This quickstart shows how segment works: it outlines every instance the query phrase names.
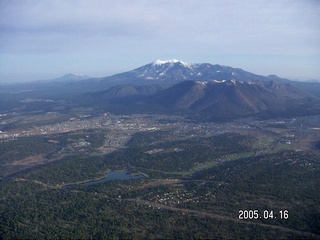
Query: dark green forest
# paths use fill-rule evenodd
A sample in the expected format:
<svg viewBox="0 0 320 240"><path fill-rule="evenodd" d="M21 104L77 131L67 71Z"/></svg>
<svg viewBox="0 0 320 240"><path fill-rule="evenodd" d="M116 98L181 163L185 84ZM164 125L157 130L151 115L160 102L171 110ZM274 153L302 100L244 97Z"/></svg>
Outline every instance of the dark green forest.
<svg viewBox="0 0 320 240"><path fill-rule="evenodd" d="M209 137L197 137L176 141L164 141L168 136L164 131L136 133L125 147L104 155L95 155L90 153L69 155L55 161L26 170L0 180L0 235L2 239L116 239L139 238L218 239L239 239L244 238L275 239L320 239L320 165L318 156L311 153L288 150L256 155L254 150L257 138L235 134L225 134ZM76 142L84 138L93 138L94 134L78 133L71 136L59 135L49 138L60 142L58 146L48 144L46 139L35 138L24 146L24 151L35 153L55 151L54 146L59 148L67 145L68 141ZM79 183L103 177L108 171L128 169L131 173L143 173L146 177L134 180L114 180L94 185L84 186ZM239 210L259 210L259 218L239 219ZM1 144L1 149L13 147L17 150L22 142L16 141L13 145ZM275 218L264 218L263 211L273 212ZM280 211L288 211L288 218L280 218ZM44 146L39 151L31 147L37 144ZM102 143L98 136L94 147L98 147ZM11 160L3 155L3 163ZM17 152L22 159L27 155Z"/></svg>

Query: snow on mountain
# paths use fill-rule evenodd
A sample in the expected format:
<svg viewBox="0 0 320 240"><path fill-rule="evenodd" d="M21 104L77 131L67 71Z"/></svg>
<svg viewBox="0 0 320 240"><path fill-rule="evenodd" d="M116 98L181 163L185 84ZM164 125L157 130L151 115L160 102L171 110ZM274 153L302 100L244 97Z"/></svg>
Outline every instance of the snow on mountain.
<svg viewBox="0 0 320 240"><path fill-rule="evenodd" d="M181 61L176 59L162 60L159 59L155 61L154 60L153 65L160 65L170 63L174 63L181 62Z"/></svg>
<svg viewBox="0 0 320 240"><path fill-rule="evenodd" d="M90 79L91 77L87 75L79 73L74 74L72 73L68 73L60 77L51 79L47 79L37 80L37 82L73 82L83 80Z"/></svg>
<svg viewBox="0 0 320 240"><path fill-rule="evenodd" d="M272 76L263 76L248 72L239 68L232 68L232 67L215 64L205 63L189 63L176 59L161 60L160 59L135 69L100 79L100 81L115 85L122 84L134 84L150 82L156 83L158 82L174 84L186 80L200 81L217 80L219 81L224 80L230 80L234 79L238 81L248 82L248 81L271 80L279 82L288 82L288 80Z"/></svg>
<svg viewBox="0 0 320 240"><path fill-rule="evenodd" d="M66 80L71 81L82 80L90 78L90 76L84 74L78 73L74 74L72 73L68 73L59 78L55 79L56 80Z"/></svg>
<svg viewBox="0 0 320 240"><path fill-rule="evenodd" d="M155 61L151 64L154 66L161 65L169 64L170 68L171 67L176 63L179 63L186 67L190 67L194 64L181 61L181 60L176 59L162 60L159 59Z"/></svg>

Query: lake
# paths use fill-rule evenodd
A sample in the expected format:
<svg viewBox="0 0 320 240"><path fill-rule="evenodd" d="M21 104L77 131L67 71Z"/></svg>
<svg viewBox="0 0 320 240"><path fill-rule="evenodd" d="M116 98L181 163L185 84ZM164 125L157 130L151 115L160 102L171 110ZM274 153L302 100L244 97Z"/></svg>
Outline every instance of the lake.
<svg viewBox="0 0 320 240"><path fill-rule="evenodd" d="M138 175L131 175L127 174L130 172L126 171L111 171L107 173L105 178L104 178L97 180L90 181L79 184L83 186L88 186L102 183L113 180L130 180L137 179L145 177L144 176L140 174Z"/></svg>

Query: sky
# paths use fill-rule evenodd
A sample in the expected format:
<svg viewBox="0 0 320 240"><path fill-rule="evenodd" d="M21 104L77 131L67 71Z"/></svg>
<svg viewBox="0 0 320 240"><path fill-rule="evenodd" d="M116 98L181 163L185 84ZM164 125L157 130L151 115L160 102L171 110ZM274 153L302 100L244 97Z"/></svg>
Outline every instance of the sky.
<svg viewBox="0 0 320 240"><path fill-rule="evenodd" d="M17 82L56 78L68 73L80 73L95 77L102 77L131 70L159 59L179 59L185 62L218 64L241 68L247 71L263 75L275 74L285 78L303 80L320 78L320 1L314 0L180 0L0 0L0 82Z"/></svg>

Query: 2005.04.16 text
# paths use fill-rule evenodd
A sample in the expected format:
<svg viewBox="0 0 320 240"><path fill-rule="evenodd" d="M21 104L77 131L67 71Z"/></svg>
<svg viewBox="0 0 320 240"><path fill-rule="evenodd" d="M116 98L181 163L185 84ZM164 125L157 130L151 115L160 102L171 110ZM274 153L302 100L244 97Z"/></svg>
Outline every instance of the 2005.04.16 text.
<svg viewBox="0 0 320 240"><path fill-rule="evenodd" d="M289 211L287 210L281 210L277 211L271 210L266 210L262 211L256 210L239 210L239 213L238 218L242 220L253 219L288 219L289 217Z"/></svg>

